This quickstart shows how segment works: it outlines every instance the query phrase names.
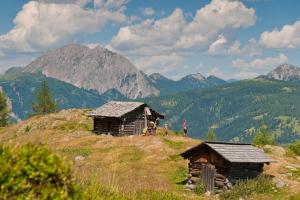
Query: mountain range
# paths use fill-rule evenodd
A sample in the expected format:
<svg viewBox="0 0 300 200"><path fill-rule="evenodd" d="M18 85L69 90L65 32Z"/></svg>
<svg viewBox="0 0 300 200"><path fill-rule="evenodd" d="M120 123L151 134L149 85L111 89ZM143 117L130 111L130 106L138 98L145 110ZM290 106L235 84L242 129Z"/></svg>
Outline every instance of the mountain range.
<svg viewBox="0 0 300 200"><path fill-rule="evenodd" d="M12 68L0 77L0 84L5 94L11 102L13 115L17 119L24 119L31 115L31 104L34 100L36 91L43 80L47 80L54 97L60 108L94 108L110 100L120 100L129 99L143 101L148 103L165 114L167 118L166 122L175 130L180 131L182 118L188 120L191 137L204 137L208 129L215 129L219 140L250 141L256 129L263 124L267 124L276 134L277 140L284 143L299 137L300 133L300 104L299 100L300 82L300 68L286 64L279 66L264 76L249 80L232 80L226 81L214 76L205 77L199 73L188 75L176 81L168 78L158 73L147 75L138 69L125 57L101 47L90 48L82 45L71 44L61 48L52 50L41 56L23 68Z"/></svg>

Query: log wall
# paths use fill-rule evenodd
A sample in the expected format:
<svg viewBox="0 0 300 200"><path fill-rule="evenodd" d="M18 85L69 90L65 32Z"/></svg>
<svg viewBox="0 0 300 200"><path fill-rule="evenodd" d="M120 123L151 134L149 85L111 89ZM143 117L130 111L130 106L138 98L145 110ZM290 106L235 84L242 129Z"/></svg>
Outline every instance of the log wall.
<svg viewBox="0 0 300 200"><path fill-rule="evenodd" d="M188 169L189 167L188 173L187 184L187 188L194 189L201 180L205 186L207 191L211 191L211 186L212 184L210 180L213 179L213 185L215 191L231 189L233 185L239 181L247 180L254 178L263 172L263 163L231 163L226 160L214 151L210 149L205 149L195 153L196 154L189 159ZM213 166L215 170L213 174L207 166ZM213 177L208 178L212 175Z"/></svg>

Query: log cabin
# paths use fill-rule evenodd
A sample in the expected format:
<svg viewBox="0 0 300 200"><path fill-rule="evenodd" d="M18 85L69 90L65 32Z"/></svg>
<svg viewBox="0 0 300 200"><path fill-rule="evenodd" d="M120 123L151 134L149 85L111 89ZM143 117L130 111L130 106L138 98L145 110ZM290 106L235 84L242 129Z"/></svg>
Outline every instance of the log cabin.
<svg viewBox="0 0 300 200"><path fill-rule="evenodd" d="M115 136L118 135L136 135L141 134L144 128L149 126L150 123L154 122L158 119L163 119L164 117L163 115L157 112L144 103L142 102L137 102L111 101L87 114L93 118L93 128L94 132L104 134L110 134Z"/></svg>
<svg viewBox="0 0 300 200"><path fill-rule="evenodd" d="M270 158L260 149L249 144L236 143L214 142L210 142L206 141L196 146L191 148L180 154L184 159L188 159L188 168L187 188L194 190L198 182L202 182L206 191L214 192L214 190L220 190L229 189L237 182L254 178L263 172L264 163L265 164L276 162Z"/></svg>

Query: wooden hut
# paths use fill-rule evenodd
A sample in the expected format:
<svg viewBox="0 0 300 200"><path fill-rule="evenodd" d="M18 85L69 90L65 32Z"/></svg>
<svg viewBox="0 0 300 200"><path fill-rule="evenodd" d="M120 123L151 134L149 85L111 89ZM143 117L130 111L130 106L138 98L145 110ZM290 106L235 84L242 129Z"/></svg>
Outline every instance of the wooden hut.
<svg viewBox="0 0 300 200"><path fill-rule="evenodd" d="M137 134L141 134L144 128L149 126L150 122L155 122L155 120L164 118L164 116L160 114L142 102L127 102L115 101L111 101L87 114L93 118L93 128L94 132L106 134L119 135L125 134L128 135Z"/></svg>
<svg viewBox="0 0 300 200"><path fill-rule="evenodd" d="M216 189L230 189L236 182L249 179L254 178L263 172L264 164L268 164L275 161L264 154L263 150L255 147L250 144L233 143L215 142L204 142L182 153L181 156L185 159L189 160L188 166L189 168L189 173L187 181L187 188L194 189L196 184L202 181L207 192L208 191L213 191Z"/></svg>

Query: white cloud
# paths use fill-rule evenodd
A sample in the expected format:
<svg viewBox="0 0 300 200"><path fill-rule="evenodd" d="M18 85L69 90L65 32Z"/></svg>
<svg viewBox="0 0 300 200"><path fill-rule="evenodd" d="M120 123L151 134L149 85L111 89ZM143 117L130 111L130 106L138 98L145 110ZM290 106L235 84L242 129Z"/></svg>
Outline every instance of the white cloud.
<svg viewBox="0 0 300 200"><path fill-rule="evenodd" d="M0 36L0 51L4 52L34 52L58 45L62 42L70 39L77 34L82 32L87 33L93 33L99 31L108 21L119 22L125 21L126 17L123 13L123 6L124 0L114 0L100 1L104 4L97 4L97 7L91 9L84 6L90 1L86 0L81 0L74 3L58 3L48 2L44 3L36 1L31 1L24 5L21 11L17 15L14 20L15 27L7 33Z"/></svg>
<svg viewBox="0 0 300 200"><path fill-rule="evenodd" d="M283 26L281 30L275 29L272 32L266 31L261 34L260 40L260 43L264 46L268 48L273 48L277 49L284 48L299 48L300 46L300 19L293 24L291 25L287 25Z"/></svg>
<svg viewBox="0 0 300 200"><path fill-rule="evenodd" d="M285 55L281 53L276 57L269 57L262 59L256 59L250 62L246 62L245 60L241 59L234 60L232 63L233 66L236 67L246 70L267 70L271 68L273 68L284 63L287 63L288 61L288 57Z"/></svg>
<svg viewBox="0 0 300 200"><path fill-rule="evenodd" d="M155 47L152 52L159 54L166 51L183 50L202 50L207 48L212 42L216 40L219 35L228 29L237 30L242 27L248 27L254 25L256 18L254 9L245 7L243 3L239 1L213 0L212 2L199 10L197 12L192 21L188 22L185 18L183 11L178 8L174 10L172 14L167 17L157 20L146 20L139 24L128 26L121 28L116 36L111 41L110 45L116 49L125 53L132 52L136 52L143 53L138 49L141 47Z"/></svg>
<svg viewBox="0 0 300 200"><path fill-rule="evenodd" d="M210 75L215 76L220 78L224 78L226 76L224 72L218 68L214 67L207 75L208 76L212 76Z"/></svg>
<svg viewBox="0 0 300 200"><path fill-rule="evenodd" d="M209 47L207 51L208 55L243 55L254 56L259 55L261 54L261 50L258 43L257 43L255 39L250 39L246 45L242 46L239 41L236 40L232 41L228 41L225 36L222 34L218 36L218 37Z"/></svg>
<svg viewBox="0 0 300 200"><path fill-rule="evenodd" d="M215 67L207 74L207 76L212 75L226 80L233 79L239 79L237 80L245 79L254 78L260 75L256 72L250 71L241 71L235 72L237 71L230 72L224 71L219 68Z"/></svg>
<svg viewBox="0 0 300 200"><path fill-rule="evenodd" d="M200 46L205 46L213 40L222 32L227 29L237 29L243 27L248 27L254 25L256 19L255 14L255 10L251 8L247 8L243 3L239 1L217 0L213 0L211 3L198 10L195 16L191 22L187 25L183 31L182 37L176 42L175 47L188 48L192 47L196 48Z"/></svg>
<svg viewBox="0 0 300 200"><path fill-rule="evenodd" d="M250 71L240 71L242 72L234 73L229 77L232 79L239 79L237 80L248 79L257 77L260 75L256 72Z"/></svg>
<svg viewBox="0 0 300 200"><path fill-rule="evenodd" d="M243 27L248 27L254 25L256 18L254 9L246 7L241 1L214 0L197 11L195 16L187 18L184 12L178 8L173 11L170 15L157 20L152 19L148 19L136 24L126 26L121 28L116 36L115 35L107 47L120 53L129 56L133 59L139 60L135 63L141 65L141 61L144 61L142 67L146 72L151 71L158 66L153 62L144 62L150 58L155 59L165 57L171 57L175 54L184 58L201 54L206 54L209 48L210 53L228 55L248 53L247 55L256 55L258 51L254 50L254 42L251 40L246 46L242 46L238 41L228 39L227 35L236 32ZM163 65L157 70L160 72L167 71L170 69L168 65ZM173 67L174 72L183 66L177 65L178 68Z"/></svg>
<svg viewBox="0 0 300 200"><path fill-rule="evenodd" d="M184 58L174 53L173 54L167 55L163 55L149 56L140 58L135 61L135 65L140 69L149 74L156 72L159 72L166 75L168 74L176 68L183 65L182 63Z"/></svg>
<svg viewBox="0 0 300 200"><path fill-rule="evenodd" d="M146 16L153 16L155 14L155 10L154 9L150 7L145 7L147 8L142 8L142 13Z"/></svg>

